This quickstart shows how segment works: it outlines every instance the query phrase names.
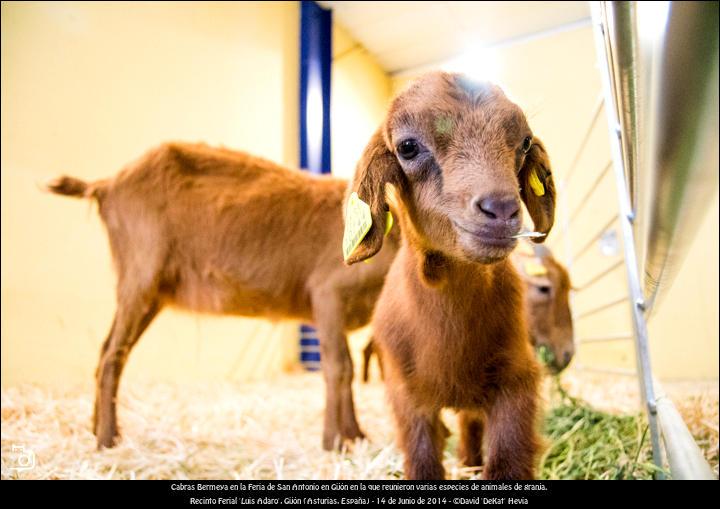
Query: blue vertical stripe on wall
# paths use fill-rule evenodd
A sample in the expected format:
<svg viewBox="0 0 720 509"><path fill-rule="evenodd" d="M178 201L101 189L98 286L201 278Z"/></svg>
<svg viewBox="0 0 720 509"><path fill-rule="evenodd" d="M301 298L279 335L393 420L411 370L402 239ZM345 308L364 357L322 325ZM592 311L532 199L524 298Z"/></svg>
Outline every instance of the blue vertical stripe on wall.
<svg viewBox="0 0 720 509"><path fill-rule="evenodd" d="M313 173L331 173L330 131L330 89L332 54L332 11L323 9L313 1L302 1L300 21L300 95L299 99L300 167ZM300 325L300 360L305 369L313 371L320 369L320 348L316 330L308 325Z"/></svg>
<svg viewBox="0 0 720 509"><path fill-rule="evenodd" d="M332 50L332 12L321 8L314 1L301 1L300 57L300 144L300 167L314 173L331 173L330 107L330 97Z"/></svg>

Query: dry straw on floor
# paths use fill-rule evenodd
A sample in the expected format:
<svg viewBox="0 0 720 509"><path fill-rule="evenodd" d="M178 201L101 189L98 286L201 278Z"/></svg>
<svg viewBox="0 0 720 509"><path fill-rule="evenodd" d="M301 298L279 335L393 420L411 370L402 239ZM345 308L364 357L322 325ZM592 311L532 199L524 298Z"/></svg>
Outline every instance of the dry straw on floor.
<svg viewBox="0 0 720 509"><path fill-rule="evenodd" d="M324 393L322 378L319 374L292 374L268 382L199 384L124 384L119 399L120 424L124 438L116 448L98 452L89 425L92 413L92 392L86 388L60 392L25 385L2 391L2 478L87 479L395 479L402 477L402 457L394 442L394 429L386 405L383 387L379 382L355 385L359 419L370 440L355 443L351 450L340 453L323 452L320 447ZM717 474L718 428L718 402L716 393L685 398L678 406L710 458ZM567 445L559 445L562 433L546 448L544 474L597 478L612 477L600 461L573 465L573 458L566 462L556 461L551 469L547 460L557 457ZM592 419L598 418L594 410L579 402L579 414L572 416L573 409L566 408L558 413L565 420L556 422L557 432L563 425L578 426L570 435L576 446L584 442L577 431L596 433ZM449 440L445 458L448 477L455 479L479 478L480 471L461 466L455 458L456 433ZM633 380L625 379L615 385L604 383L606 401L632 400L632 388L621 392L618 387L633 385ZM20 472L12 469L17 463L17 453L12 446L24 446L35 454L36 468ZM571 393L594 401L577 388L589 387L578 376L570 374L564 383ZM600 432L591 438L596 448L606 437L610 448L618 448L615 439ZM449 414L444 418L451 430L456 431L455 418ZM561 409L561 402L549 398L548 404ZM642 471L628 468L622 474L637 474ZM633 449L629 446L627 456L632 460ZM637 412L636 399L631 410Z"/></svg>

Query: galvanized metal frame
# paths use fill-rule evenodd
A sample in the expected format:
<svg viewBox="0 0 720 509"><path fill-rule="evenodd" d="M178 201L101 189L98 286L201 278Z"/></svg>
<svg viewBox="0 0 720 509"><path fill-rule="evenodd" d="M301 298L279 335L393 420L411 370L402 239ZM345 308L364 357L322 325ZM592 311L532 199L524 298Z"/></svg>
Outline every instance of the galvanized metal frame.
<svg viewBox="0 0 720 509"><path fill-rule="evenodd" d="M644 313L644 302L638 267L633 228L634 213L632 208L629 189L626 179L626 164L631 164L623 155L624 137L619 112L624 110L622 103L618 104L617 89L618 83L613 80L613 69L614 65L610 30L605 3L593 3L593 24L601 77L605 98L605 110L610 136L610 146L617 188L619 207L619 223L622 234L630 305L635 337L636 360L642 397L646 407L652 445L653 459L656 465L662 467L663 461L660 445L660 436L657 421L657 412L647 340L648 336Z"/></svg>
<svg viewBox="0 0 720 509"><path fill-rule="evenodd" d="M657 170L665 180L651 190L666 189L673 178L682 178L681 195L671 200L668 193L653 197L648 220L640 218L650 229L638 228L638 210L644 213L648 198L643 183L639 181L641 132L639 119L643 113L638 96L638 63L640 51L636 30L636 6L634 2L593 2L592 7L594 33L603 87L604 101L619 207L619 212L568 261L572 263L592 246L617 218L621 229L629 295L576 315L576 319L596 313L626 300L630 301L634 335L615 334L583 339L581 343L635 339L637 375L648 418L654 462L662 469L664 460L661 444L661 431L673 479L715 479L713 473L671 401L666 397L653 377L649 357L646 294L654 300L660 286L662 274L673 251L671 242L681 220L679 211L688 209L686 202L694 189L694 196L708 196L708 180L717 190L717 155L709 177L707 161L702 171L690 166L688 161L676 161L676 167ZM701 12L702 8L684 6L678 10L682 25L676 23L677 40L687 42L695 50L703 50L714 58L710 71L695 73L703 78L696 88L702 93L697 100L714 111L717 127L717 5ZM699 133L700 141L685 142L691 149L707 151L708 133ZM571 257L570 220L566 212L563 231L567 254ZM598 107L573 165L578 161L600 112ZM642 256L643 268L650 259L650 269L657 272L647 274L644 289L641 279L639 252ZM621 374L634 374L628 370L614 368L584 369ZM618 265L614 265L590 279L590 285L611 273ZM696 120L702 127L709 127L712 114L705 113ZM650 139L650 149L659 150L653 143L668 133L654 131ZM706 187L701 190L697 182L687 181L692 169ZM686 34L681 32L712 26L710 33ZM699 213L697 204L691 204L688 216L696 218ZM673 70L662 67L663 77L669 79ZM572 170L561 184L561 190L565 190ZM652 182L652 168L642 175ZM654 164L659 164L656 152L649 159ZM659 239L654 229L668 233ZM658 118L667 118L667 112L662 111ZM709 92L714 83L715 96ZM698 158L689 158L697 166Z"/></svg>

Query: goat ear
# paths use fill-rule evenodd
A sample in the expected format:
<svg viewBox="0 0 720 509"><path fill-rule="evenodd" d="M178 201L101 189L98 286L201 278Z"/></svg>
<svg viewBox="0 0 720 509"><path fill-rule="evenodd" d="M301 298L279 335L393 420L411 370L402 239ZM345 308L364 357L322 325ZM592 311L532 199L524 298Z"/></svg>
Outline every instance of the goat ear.
<svg viewBox="0 0 720 509"><path fill-rule="evenodd" d="M520 194L534 223L534 230L548 235L553 225L556 197L555 186L553 180L548 156L542 143L539 139L533 137L533 143L526 157L519 174L520 188ZM547 236L531 239L535 242L543 242Z"/></svg>
<svg viewBox="0 0 720 509"><path fill-rule="evenodd" d="M381 249L385 232L388 207L385 196L385 183L397 183L402 171L396 158L383 139L382 129L378 129L372 137L364 151L358 164L352 181L350 185L349 193L355 192L361 200L369 205L372 219L372 225L357 247L348 255L345 261L349 265L364 260L373 256ZM347 210L348 197L346 197L344 210ZM348 218L345 218L347 228Z"/></svg>

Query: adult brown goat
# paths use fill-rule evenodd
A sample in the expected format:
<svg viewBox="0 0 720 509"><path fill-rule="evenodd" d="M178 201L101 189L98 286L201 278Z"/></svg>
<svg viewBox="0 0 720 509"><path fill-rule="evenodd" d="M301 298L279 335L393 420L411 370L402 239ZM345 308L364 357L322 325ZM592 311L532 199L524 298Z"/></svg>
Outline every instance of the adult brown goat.
<svg viewBox="0 0 720 509"><path fill-rule="evenodd" d="M401 224L402 243L389 271L372 319L373 333L385 364L386 385L396 420L399 443L405 454L405 476L411 479L433 479L445 477L441 458L446 434L439 411L446 406L460 411L461 433L460 447L467 464L476 465L482 461L481 444L475 426L487 415L488 433L488 459L483 474L486 479L533 478L538 439L535 429L539 367L533 356L523 312L522 281L508 258L522 224L520 200L524 200L537 231L548 234L554 221L555 193L546 152L538 139L534 137L520 108L508 100L498 87L445 73L433 73L422 77L393 101L383 125L372 138L357 167L350 190L369 205L372 225L345 260L349 265L381 253L387 208L391 209ZM359 223L353 218L346 218L346 235L353 237L352 225Z"/></svg>
<svg viewBox="0 0 720 509"><path fill-rule="evenodd" d="M378 263L361 264L350 270L343 264L341 244L343 227L342 202L347 182L339 179L314 177L304 172L290 170L247 154L198 144L168 143L152 150L115 177L89 184L71 177L61 177L48 184L48 189L58 194L96 199L108 234L117 276L117 308L112 327L103 345L98 367L94 425L98 447L113 447L119 434L116 413L116 398L121 375L131 349L161 309L168 304L199 312L273 318L290 318L315 322L320 340L327 394L322 447L330 450L344 440L363 436L355 418L351 386L353 368L344 332L367 324L397 244L397 229L388 236L391 247L378 256Z"/></svg>
<svg viewBox="0 0 720 509"><path fill-rule="evenodd" d="M554 257L549 249L542 245L531 245L526 240L511 254L511 259L524 282L525 309L531 342L540 352L544 349L548 353L542 356L549 370L556 374L565 369L572 359L575 351L572 319L569 304L569 294L571 287L568 271ZM369 379L369 368L372 357L377 354L372 337L363 350L362 380L366 383ZM377 361L382 378L382 362Z"/></svg>

